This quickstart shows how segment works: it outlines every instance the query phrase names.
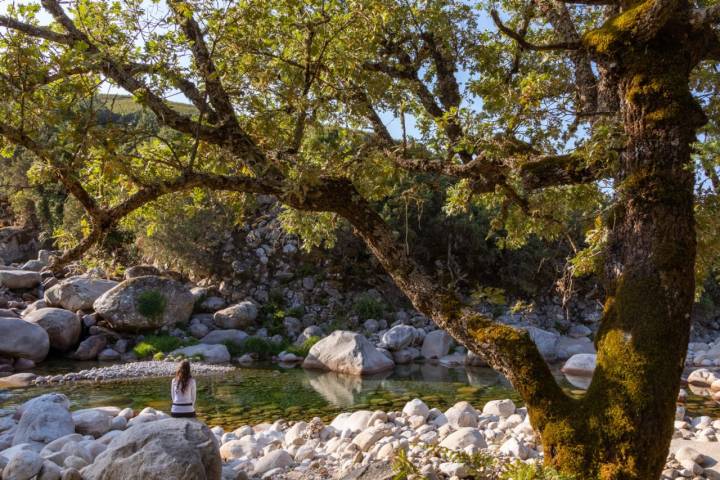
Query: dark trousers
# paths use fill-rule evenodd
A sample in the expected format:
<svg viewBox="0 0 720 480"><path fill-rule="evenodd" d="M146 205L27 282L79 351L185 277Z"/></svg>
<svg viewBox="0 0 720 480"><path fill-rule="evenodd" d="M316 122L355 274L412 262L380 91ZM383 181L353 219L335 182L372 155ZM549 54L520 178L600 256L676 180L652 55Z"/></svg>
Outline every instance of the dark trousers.
<svg viewBox="0 0 720 480"><path fill-rule="evenodd" d="M171 411L171 417L176 418L195 418L197 413L193 412L173 413Z"/></svg>

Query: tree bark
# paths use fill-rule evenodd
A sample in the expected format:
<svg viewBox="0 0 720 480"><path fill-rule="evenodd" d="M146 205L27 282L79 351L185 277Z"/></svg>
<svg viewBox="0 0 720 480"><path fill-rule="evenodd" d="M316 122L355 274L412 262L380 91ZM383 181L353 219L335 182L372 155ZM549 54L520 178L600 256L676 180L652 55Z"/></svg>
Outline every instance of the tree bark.
<svg viewBox="0 0 720 480"><path fill-rule="evenodd" d="M672 22L647 44L625 49L617 70L623 124L627 141L616 179L617 201L607 223L612 228L605 255L606 289L609 293L600 330L596 338L597 366L592 382L584 398L571 401L572 407L540 430L547 462L565 471L587 478L638 480L658 479L664 466L672 433L676 401L689 337L690 317L694 294L694 270L696 243L693 210L694 179L691 164L691 147L697 129L705 123L705 117L688 89L689 75L695 61L682 30Z"/></svg>

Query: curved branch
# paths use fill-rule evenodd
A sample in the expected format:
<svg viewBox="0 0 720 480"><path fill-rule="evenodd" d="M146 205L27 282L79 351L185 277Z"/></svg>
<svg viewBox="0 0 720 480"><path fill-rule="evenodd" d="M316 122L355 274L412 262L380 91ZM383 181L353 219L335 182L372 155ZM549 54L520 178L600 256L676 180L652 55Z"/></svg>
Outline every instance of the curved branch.
<svg viewBox="0 0 720 480"><path fill-rule="evenodd" d="M550 44L539 45L528 42L523 36L506 26L501 20L497 11L495 10L491 10L491 17L500 31L517 42L521 47L528 50L539 51L577 50L582 48L582 41L559 42Z"/></svg>

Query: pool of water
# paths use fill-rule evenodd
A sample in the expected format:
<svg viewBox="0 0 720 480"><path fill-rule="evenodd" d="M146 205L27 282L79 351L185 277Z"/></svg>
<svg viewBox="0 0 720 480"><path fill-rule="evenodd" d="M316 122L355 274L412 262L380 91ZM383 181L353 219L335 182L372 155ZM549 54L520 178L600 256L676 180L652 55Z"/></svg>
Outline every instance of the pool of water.
<svg viewBox="0 0 720 480"><path fill-rule="evenodd" d="M307 371L301 368L285 369L270 365L264 365L253 368L240 368L229 374L197 378L198 390L197 410L200 417L209 424L235 428L244 424L253 424L283 418L290 420L307 419L317 416L329 421L340 412L364 409L400 410L409 399L422 398L429 406L444 409L464 399L479 408L492 399L511 398L520 404L519 397L504 377L489 368L451 368L425 363L398 367L393 371L379 376L359 377L329 372ZM11 407L38 395L52 391L64 393L71 400L73 409L109 405L139 409L149 406L169 412L169 378L148 378L95 383L79 383L0 391L0 407ZM65 373L94 367L100 365L92 362L72 362L57 360L46 362L36 373L43 375ZM687 406L690 414L720 415L719 404L691 393ZM583 391L567 383L559 373L558 378L570 394L581 395Z"/></svg>

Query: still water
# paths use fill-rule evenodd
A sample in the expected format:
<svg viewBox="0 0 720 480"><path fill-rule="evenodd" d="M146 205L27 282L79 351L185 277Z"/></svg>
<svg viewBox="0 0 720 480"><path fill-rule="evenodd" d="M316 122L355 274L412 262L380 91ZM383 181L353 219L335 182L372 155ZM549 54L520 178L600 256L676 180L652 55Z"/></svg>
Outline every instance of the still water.
<svg viewBox="0 0 720 480"><path fill-rule="evenodd" d="M240 368L229 374L197 378L198 388L197 413L206 423L230 428L282 418L290 420L307 419L317 416L329 421L340 412L364 409L400 410L409 399L422 398L429 406L444 409L461 400L468 401L478 408L493 399L510 398L520 405L519 398L505 378L488 368L451 368L425 363L398 367L393 371L379 376L359 377L329 372L306 371L301 368L284 369L267 364L256 368ZM150 378L93 383L80 383L0 391L0 407L11 407L35 396L53 391L64 393L72 401L72 409L108 405L141 409L147 406L169 412L169 378ZM55 374L91 368L100 364L89 362L71 362L55 360L44 363L40 374ZM687 403L690 414L718 414L717 404L692 395ZM579 395L583 392L564 381L559 374L558 379L571 394Z"/></svg>

